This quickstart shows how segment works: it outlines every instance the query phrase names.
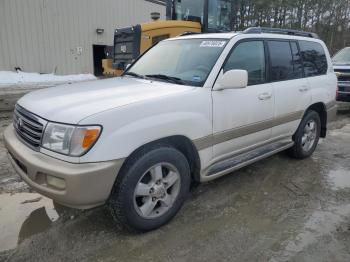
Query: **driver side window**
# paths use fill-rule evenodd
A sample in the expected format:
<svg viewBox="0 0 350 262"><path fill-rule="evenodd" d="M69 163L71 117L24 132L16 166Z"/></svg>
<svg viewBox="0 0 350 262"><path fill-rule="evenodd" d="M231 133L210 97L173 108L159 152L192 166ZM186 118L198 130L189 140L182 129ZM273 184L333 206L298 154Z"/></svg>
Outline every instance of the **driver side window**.
<svg viewBox="0 0 350 262"><path fill-rule="evenodd" d="M246 41L248 42L243 42L237 45L231 53L223 68L224 72L235 69L240 69L248 71L248 85L255 85L265 83L266 81L265 54L263 41Z"/></svg>

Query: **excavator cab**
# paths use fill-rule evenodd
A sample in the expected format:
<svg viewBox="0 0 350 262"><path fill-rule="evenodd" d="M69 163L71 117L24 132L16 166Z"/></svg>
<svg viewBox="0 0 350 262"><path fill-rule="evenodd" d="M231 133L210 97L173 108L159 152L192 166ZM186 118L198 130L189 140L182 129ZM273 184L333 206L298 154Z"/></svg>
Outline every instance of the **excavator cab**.
<svg viewBox="0 0 350 262"><path fill-rule="evenodd" d="M201 24L201 32L206 33L223 32L232 31L232 0L173 0L167 2L166 14L167 20L173 20L190 21L197 22Z"/></svg>
<svg viewBox="0 0 350 262"><path fill-rule="evenodd" d="M112 75L121 75L128 65L132 63L137 57L159 41L169 38L178 36L185 33L207 33L232 31L232 0L168 0L166 4L166 20L158 20L159 16L152 14L154 21L124 28L116 29L114 36L114 50L113 61L103 61L105 74Z"/></svg>

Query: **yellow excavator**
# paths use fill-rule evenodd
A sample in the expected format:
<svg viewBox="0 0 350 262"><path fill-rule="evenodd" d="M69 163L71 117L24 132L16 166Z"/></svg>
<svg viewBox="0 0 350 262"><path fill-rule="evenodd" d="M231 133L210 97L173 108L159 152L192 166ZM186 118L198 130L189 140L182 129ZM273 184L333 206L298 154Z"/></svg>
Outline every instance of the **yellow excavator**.
<svg viewBox="0 0 350 262"><path fill-rule="evenodd" d="M232 31L232 4L233 0L166 0L166 20L159 20L160 13L152 13L151 16L154 21L135 25L130 27L116 29L114 35L114 45L112 59L102 59L102 65L104 71L104 75L113 76L118 76L122 74L128 64L130 64L140 55L152 46L162 40L180 35L194 33L223 32Z"/></svg>

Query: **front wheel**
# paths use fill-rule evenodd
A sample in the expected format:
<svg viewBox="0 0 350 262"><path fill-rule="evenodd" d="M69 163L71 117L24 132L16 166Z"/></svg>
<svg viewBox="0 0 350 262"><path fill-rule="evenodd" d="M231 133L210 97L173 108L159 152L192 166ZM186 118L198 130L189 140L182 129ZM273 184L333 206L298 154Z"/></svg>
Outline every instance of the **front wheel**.
<svg viewBox="0 0 350 262"><path fill-rule="evenodd" d="M141 153L135 156L127 162L126 166L119 175L112 191L109 201L109 208L114 218L128 228L134 229L138 231L148 231L159 227L171 220L176 214L182 205L189 191L190 183L190 170L188 162L184 155L173 147L160 146L149 150L151 151Z"/></svg>
<svg viewBox="0 0 350 262"><path fill-rule="evenodd" d="M300 124L294 136L294 140L295 144L289 151L290 155L295 158L302 159L306 158L312 155L316 148L320 135L321 127L321 123L320 118L318 113L312 110L307 111Z"/></svg>

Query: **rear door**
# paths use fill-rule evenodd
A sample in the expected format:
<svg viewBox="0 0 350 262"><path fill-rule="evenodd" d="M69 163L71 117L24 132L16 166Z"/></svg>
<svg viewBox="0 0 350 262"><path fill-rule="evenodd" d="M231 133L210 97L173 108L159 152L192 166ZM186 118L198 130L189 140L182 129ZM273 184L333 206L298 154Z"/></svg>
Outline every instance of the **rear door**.
<svg viewBox="0 0 350 262"><path fill-rule="evenodd" d="M269 53L270 65L270 80L272 84L275 96L274 121L272 131L272 138L276 138L293 135L298 126L304 110L310 105L312 99L308 80L304 77L301 54L297 41L279 40L269 40L267 43Z"/></svg>

